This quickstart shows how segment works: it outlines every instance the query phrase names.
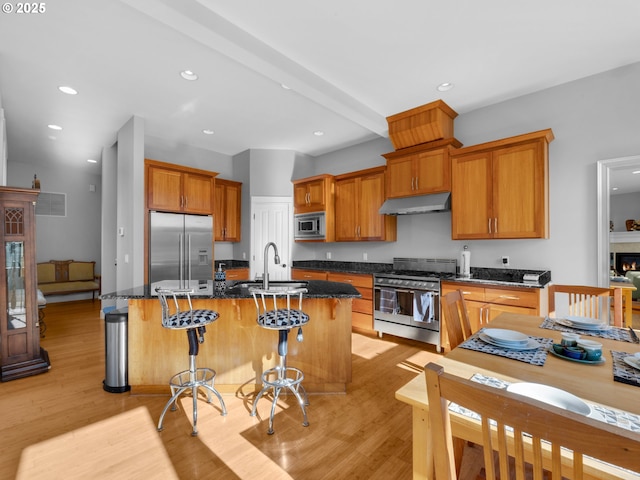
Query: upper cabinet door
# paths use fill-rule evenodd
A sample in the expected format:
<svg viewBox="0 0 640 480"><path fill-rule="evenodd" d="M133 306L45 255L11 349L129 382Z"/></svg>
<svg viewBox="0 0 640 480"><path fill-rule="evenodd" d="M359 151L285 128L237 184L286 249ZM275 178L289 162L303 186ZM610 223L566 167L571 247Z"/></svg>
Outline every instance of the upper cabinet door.
<svg viewBox="0 0 640 480"><path fill-rule="evenodd" d="M182 175L179 171L153 167L148 167L148 173L147 184L148 208L156 210L182 211L182 198L181 194L182 186Z"/></svg>
<svg viewBox="0 0 640 480"><path fill-rule="evenodd" d="M213 211L213 204L214 198L213 194L214 184L214 177L188 173L183 174L183 192L184 200L183 211L191 213L211 214Z"/></svg>
<svg viewBox="0 0 640 480"><path fill-rule="evenodd" d="M546 200L545 190L546 178L544 164L541 160L541 142L535 142L508 148L500 149L493 152L493 216L496 220L494 238L546 238Z"/></svg>
<svg viewBox="0 0 640 480"><path fill-rule="evenodd" d="M239 242L241 238L241 183L227 180L216 179L215 184L215 207L214 230L214 239L217 241L222 241Z"/></svg>
<svg viewBox="0 0 640 480"><path fill-rule="evenodd" d="M416 194L414 189L415 183L414 164L414 160L417 154L387 160L387 187L388 185L387 198L394 198L411 196Z"/></svg>
<svg viewBox="0 0 640 480"><path fill-rule="evenodd" d="M358 201L358 179L354 177L336 181L336 191L335 208L336 212L335 235L336 241L354 241L358 240L359 216L359 211L356 206Z"/></svg>
<svg viewBox="0 0 640 480"><path fill-rule="evenodd" d="M378 214L378 212L385 199L384 193L385 179L383 172L370 175L365 175L359 179L359 194L358 215L360 228L359 235L359 240L385 240L385 221L387 216Z"/></svg>
<svg viewBox="0 0 640 480"><path fill-rule="evenodd" d="M493 195L491 153L483 152L484 153L470 154L452 159L452 187L451 191L452 211L452 239L473 239L490 238L492 226L492 193Z"/></svg>

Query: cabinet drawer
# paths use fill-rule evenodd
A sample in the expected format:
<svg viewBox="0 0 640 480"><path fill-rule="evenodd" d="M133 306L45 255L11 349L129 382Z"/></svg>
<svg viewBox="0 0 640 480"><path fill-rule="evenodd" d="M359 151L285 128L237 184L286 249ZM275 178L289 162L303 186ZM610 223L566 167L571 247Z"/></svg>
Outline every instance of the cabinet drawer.
<svg viewBox="0 0 640 480"><path fill-rule="evenodd" d="M509 305L518 307L533 308L538 308L538 291L531 289L505 289L485 288L485 301L489 303L500 305Z"/></svg>
<svg viewBox="0 0 640 480"><path fill-rule="evenodd" d="M361 287L365 288L372 289L373 285L373 279L372 275L351 274L347 274L328 272L328 280L330 281L347 283L352 284L355 288Z"/></svg>
<svg viewBox="0 0 640 480"><path fill-rule="evenodd" d="M297 280L322 280L327 281L327 273L324 271L315 270L311 270L297 269L295 268L291 270L291 275L292 279Z"/></svg>
<svg viewBox="0 0 640 480"><path fill-rule="evenodd" d="M361 313L353 311L352 314L352 328L362 330L368 332L373 332L373 319L372 315L366 314Z"/></svg>
<svg viewBox="0 0 640 480"><path fill-rule="evenodd" d="M238 268L236 269L230 269L226 270L226 280L249 280L249 269L245 268Z"/></svg>
<svg viewBox="0 0 640 480"><path fill-rule="evenodd" d="M357 312L366 314L373 315L373 301L360 298L354 298L352 302L352 312Z"/></svg>
<svg viewBox="0 0 640 480"><path fill-rule="evenodd" d="M443 295L452 291L461 290L464 296L465 301L474 301L485 302L485 291L484 287L472 286L462 284L454 285L449 284L442 288Z"/></svg>

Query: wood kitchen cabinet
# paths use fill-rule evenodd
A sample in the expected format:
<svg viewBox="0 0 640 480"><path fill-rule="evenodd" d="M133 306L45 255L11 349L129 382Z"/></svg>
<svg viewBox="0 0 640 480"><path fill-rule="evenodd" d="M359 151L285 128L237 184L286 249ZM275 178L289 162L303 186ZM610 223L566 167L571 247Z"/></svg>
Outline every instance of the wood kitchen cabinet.
<svg viewBox="0 0 640 480"><path fill-rule="evenodd" d="M225 271L226 276L226 280L249 280L250 273L249 268L230 268Z"/></svg>
<svg viewBox="0 0 640 480"><path fill-rule="evenodd" d="M325 280L336 282L348 283L354 286L362 296L361 298L354 298L352 302L352 329L367 333L373 333L373 275L367 274L357 274L327 271L308 269L293 268L291 271L291 277L295 280Z"/></svg>
<svg viewBox="0 0 640 480"><path fill-rule="evenodd" d="M320 280L327 281L327 273L326 271L295 268L292 268L291 272L291 276L293 280Z"/></svg>
<svg viewBox="0 0 640 480"><path fill-rule="evenodd" d="M215 183L214 208L214 241L241 242L241 183L229 180L225 180L216 178Z"/></svg>
<svg viewBox="0 0 640 480"><path fill-rule="evenodd" d="M37 297L35 204L40 190L6 187L0 187L0 215L2 219L2 226L0 230L3 246L0 250L0 262L3 266L0 276L0 350L0 378L2 382L46 372L50 369L48 353L40 347L40 336Z"/></svg>
<svg viewBox="0 0 640 480"><path fill-rule="evenodd" d="M466 304L472 331L475 332L484 327L489 322L502 313L507 312L529 315L541 316L548 314L548 292L547 287L542 288L522 287L507 287L491 285L484 285L478 283L450 282L442 281L441 286L441 296L456 290L461 290ZM450 350L446 330L446 318L442 318L441 328L442 336L442 345L445 349Z"/></svg>
<svg viewBox="0 0 640 480"><path fill-rule="evenodd" d="M452 187L452 239L490 239L549 238L548 167L548 144L554 139L552 130L548 129L501 140L459 149L451 153Z"/></svg>
<svg viewBox="0 0 640 480"><path fill-rule="evenodd" d="M146 159L145 164L146 191L147 209L169 212L189 213L210 215L214 213L214 179L217 173Z"/></svg>
<svg viewBox="0 0 640 480"><path fill-rule="evenodd" d="M383 154L387 161L386 178L386 198L395 198L451 191L451 174L450 151L463 145L454 138L450 138L425 145L421 145Z"/></svg>
<svg viewBox="0 0 640 480"><path fill-rule="evenodd" d="M361 298L354 298L352 302L352 329L368 333L373 333L373 276L369 274L358 274L333 272L329 271L327 281L348 283L354 286L362 296Z"/></svg>
<svg viewBox="0 0 640 480"><path fill-rule="evenodd" d="M335 212L336 219L335 236L335 241L396 241L396 217L377 213L385 200L385 167L377 167L369 169L336 176L336 189Z"/></svg>
<svg viewBox="0 0 640 480"><path fill-rule="evenodd" d="M327 174L320 175L293 181L294 193L294 214L304 213L319 212L324 211L333 215L334 185L334 177Z"/></svg>

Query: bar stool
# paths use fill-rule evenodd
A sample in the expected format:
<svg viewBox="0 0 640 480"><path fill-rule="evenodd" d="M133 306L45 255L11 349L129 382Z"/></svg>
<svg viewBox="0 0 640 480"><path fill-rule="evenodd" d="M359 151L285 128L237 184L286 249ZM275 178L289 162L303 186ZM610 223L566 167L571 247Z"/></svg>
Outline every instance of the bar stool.
<svg viewBox="0 0 640 480"><path fill-rule="evenodd" d="M204 343L205 326L215 321L219 316L217 312L210 310L194 310L191 301L192 290L186 289L163 289L157 288L156 291L162 307L162 325L166 328L180 330L186 330L189 344L189 369L176 374L170 379L171 397L164 407L158 423L157 431L162 431L164 417L169 407L174 411L178 408L176 404L178 397L187 390L191 390L193 401L193 425L192 436L197 436L197 410L198 390L201 386L207 391L207 403L212 402L211 393L215 394L220 402L223 417L227 413L225 404L220 394L214 387L215 371L209 368L196 368L196 360L199 350L199 344ZM186 297L190 309L181 311L178 302L178 296ZM171 313L169 297L172 297L176 312Z"/></svg>
<svg viewBox="0 0 640 480"><path fill-rule="evenodd" d="M305 405L309 405L307 393L302 385L304 375L302 371L294 367L288 367L286 363L288 348L288 334L291 329L298 327L297 341L303 341L302 326L308 323L310 317L302 311L302 296L308 289L298 289L277 291L273 290L252 289L252 293L257 309L257 322L261 327L279 332L278 348L279 362L277 366L262 372L263 387L255 399L252 407L251 416L255 416L257 404L261 397L269 390L273 390L273 398L269 420L268 435L273 434L273 422L275 410L280 393L283 389L287 389L294 394L302 411L303 417L303 426L309 426ZM277 297L286 297L286 308L277 308ZM291 296L298 296L298 309L291 309ZM269 309L270 301L267 297L273 297L273 309Z"/></svg>

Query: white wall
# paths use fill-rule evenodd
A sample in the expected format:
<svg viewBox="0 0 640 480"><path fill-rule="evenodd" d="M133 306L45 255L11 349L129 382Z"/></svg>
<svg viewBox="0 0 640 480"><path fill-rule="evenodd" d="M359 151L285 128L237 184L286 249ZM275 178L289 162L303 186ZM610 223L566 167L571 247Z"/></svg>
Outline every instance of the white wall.
<svg viewBox="0 0 640 480"><path fill-rule="evenodd" d="M327 251L332 251L332 259L347 261L362 258L362 252L367 251L369 261L390 262L394 256L443 257L458 258L463 245L467 244L472 252L471 265L475 267L498 267L501 255L510 255L511 268L551 270L554 282L597 284L596 217L596 164L599 160L640 154L640 88L640 63L631 65L460 115L455 119L455 136L466 146L548 128L554 129L555 141L550 144L550 240L498 240L452 241L450 237L450 212L398 217L398 241L393 243L326 244L299 248L295 259L324 259ZM343 173L345 167L354 170L382 164L384 159L373 158L373 150L379 155L391 150L385 142L375 141L362 146L352 147L317 158L316 173Z"/></svg>

